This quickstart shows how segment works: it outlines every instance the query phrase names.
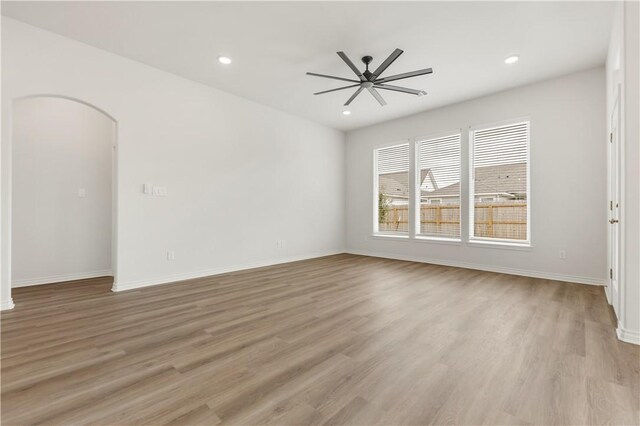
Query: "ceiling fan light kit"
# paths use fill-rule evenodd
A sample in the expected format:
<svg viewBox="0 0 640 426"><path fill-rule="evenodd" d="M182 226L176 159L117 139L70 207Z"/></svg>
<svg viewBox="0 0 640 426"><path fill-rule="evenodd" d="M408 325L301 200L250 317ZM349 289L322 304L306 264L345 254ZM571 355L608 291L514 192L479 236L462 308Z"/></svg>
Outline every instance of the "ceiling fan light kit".
<svg viewBox="0 0 640 426"><path fill-rule="evenodd" d="M370 56L364 56L362 60L366 67L365 71L361 72L346 55L343 51L337 52L338 55L356 75L359 80L308 72L307 75L333 79L355 83L350 85L314 93L314 95L318 95L351 88L357 88L353 94L346 102L343 106L348 106L365 88L378 102L381 106L385 106L386 102L376 89L380 89L410 94L418 96L426 95L426 91L386 84L387 82L399 80L432 73L432 69L428 68L381 78L382 73L404 52L400 49L395 49L393 53L372 73L369 69L369 65L374 59Z"/></svg>

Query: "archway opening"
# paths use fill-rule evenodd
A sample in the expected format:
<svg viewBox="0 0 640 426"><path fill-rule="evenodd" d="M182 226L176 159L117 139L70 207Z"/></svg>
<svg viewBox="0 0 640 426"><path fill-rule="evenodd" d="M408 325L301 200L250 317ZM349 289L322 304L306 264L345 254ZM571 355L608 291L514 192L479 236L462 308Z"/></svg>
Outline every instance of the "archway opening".
<svg viewBox="0 0 640 426"><path fill-rule="evenodd" d="M12 111L12 186L11 209L11 278L12 288L74 281L76 285L92 284L99 288L102 282L107 292L115 274L116 196L115 185L116 167L115 154L117 127L115 120L100 110L82 101L56 96L34 96L15 100Z"/></svg>

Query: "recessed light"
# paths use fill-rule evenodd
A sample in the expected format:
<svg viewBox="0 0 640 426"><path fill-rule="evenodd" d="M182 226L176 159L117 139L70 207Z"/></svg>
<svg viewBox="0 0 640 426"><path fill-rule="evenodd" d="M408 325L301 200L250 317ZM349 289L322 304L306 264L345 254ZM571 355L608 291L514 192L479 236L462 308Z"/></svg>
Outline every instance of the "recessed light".
<svg viewBox="0 0 640 426"><path fill-rule="evenodd" d="M519 60L519 56L517 55L512 55L508 57L503 61L507 64L512 64L518 61Z"/></svg>
<svg viewBox="0 0 640 426"><path fill-rule="evenodd" d="M232 62L231 58L224 56L219 56L218 59L219 62L226 65L230 64Z"/></svg>
<svg viewBox="0 0 640 426"><path fill-rule="evenodd" d="M345 110L341 113L343 113L343 115L350 115L351 113L351 111L349 110Z"/></svg>

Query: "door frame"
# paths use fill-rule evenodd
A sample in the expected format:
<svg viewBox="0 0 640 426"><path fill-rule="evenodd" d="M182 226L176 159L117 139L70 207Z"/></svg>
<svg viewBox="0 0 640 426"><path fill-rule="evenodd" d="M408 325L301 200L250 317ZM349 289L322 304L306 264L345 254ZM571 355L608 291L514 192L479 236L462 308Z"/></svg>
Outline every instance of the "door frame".
<svg viewBox="0 0 640 426"><path fill-rule="evenodd" d="M625 284L624 266L625 262L625 219L624 215L625 197L625 184L624 147L624 126L622 106L622 88L620 83L614 83L614 103L608 112L607 170L607 268L613 270L617 280L617 293L613 292L613 282L607 270L607 286L605 290L608 302L612 305L618 321L617 328L624 322L625 308L624 304ZM613 200L612 188L613 184L612 178L614 162L611 141L613 130L613 112L617 107L617 140L617 169L616 173L618 182L618 207L611 210L610 204ZM611 246L613 227L608 220L613 218L618 219L617 227L618 237L617 242L618 260L617 265L612 265L613 247Z"/></svg>
<svg viewBox="0 0 640 426"><path fill-rule="evenodd" d="M2 237L7 239L8 249L2 266L5 271L3 275L8 277L9 283L8 306L3 306L2 309L13 309L15 304L12 298L12 231L13 225L12 221L13 195L13 152L14 134L13 130L14 114L14 105L23 100L34 98L51 98L64 99L85 105L101 113L112 121L114 128L114 132L112 156L112 207L111 264L113 279L116 284L118 276L119 253L118 238L118 192L119 151L118 147L119 137L119 124L116 118L104 110L91 103L75 97L56 94L33 94L12 98L9 103L7 112L8 120L8 133L9 137L8 146L8 152L3 152L7 157L8 170L5 175L9 181L6 186L8 193L5 198L8 202L7 211L7 234Z"/></svg>
<svg viewBox="0 0 640 426"><path fill-rule="evenodd" d="M611 220L620 220L620 199L621 195L620 186L620 165L621 161L620 150L620 95L618 91L615 96L613 104L608 114L609 128L608 136L607 189L608 198L607 215L607 219L609 223L607 234L607 248L608 284L605 289L609 304L613 306L614 311L618 316L620 313L620 262L621 248L620 239L621 237L620 222L612 224Z"/></svg>

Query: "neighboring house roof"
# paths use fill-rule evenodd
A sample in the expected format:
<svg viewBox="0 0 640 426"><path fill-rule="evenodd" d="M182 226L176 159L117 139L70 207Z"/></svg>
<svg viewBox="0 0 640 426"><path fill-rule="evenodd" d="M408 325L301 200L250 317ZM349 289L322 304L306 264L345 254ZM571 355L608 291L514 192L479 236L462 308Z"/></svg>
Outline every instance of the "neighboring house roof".
<svg viewBox="0 0 640 426"><path fill-rule="evenodd" d="M397 172L393 173L382 174L378 176L379 190L386 196L397 198L404 198L408 199L409 194L408 177L408 172Z"/></svg>
<svg viewBox="0 0 640 426"><path fill-rule="evenodd" d="M526 194L526 163L516 163L503 165L480 167L475 169L475 192L481 194ZM378 180L380 190L384 195L395 198L408 198L409 194L408 176L407 172L380 174ZM439 188L430 169L422 169L421 174L421 188L436 188L431 191L421 190L421 196L425 198L453 196L460 196L460 182Z"/></svg>
<svg viewBox="0 0 640 426"><path fill-rule="evenodd" d="M384 195L396 198L408 198L409 194L408 176L408 172L396 172L396 173L379 174L379 187ZM421 172L421 187L438 189L438 184L430 169L423 169Z"/></svg>
<svg viewBox="0 0 640 426"><path fill-rule="evenodd" d="M460 196L460 182L455 183L447 186L437 190L433 191L421 191L421 196L430 198L434 197L439 198L439 197L454 196Z"/></svg>
<svg viewBox="0 0 640 426"><path fill-rule="evenodd" d="M420 187L422 191L431 191L438 190L439 186L435 178L431 169L421 169L420 172L420 183L421 181Z"/></svg>
<svg viewBox="0 0 640 426"><path fill-rule="evenodd" d="M495 166L479 167L475 169L475 193L480 194L526 194L526 163L515 163ZM460 183L458 182L434 191L421 191L421 196L430 198L434 197L451 196L459 196L460 192Z"/></svg>

